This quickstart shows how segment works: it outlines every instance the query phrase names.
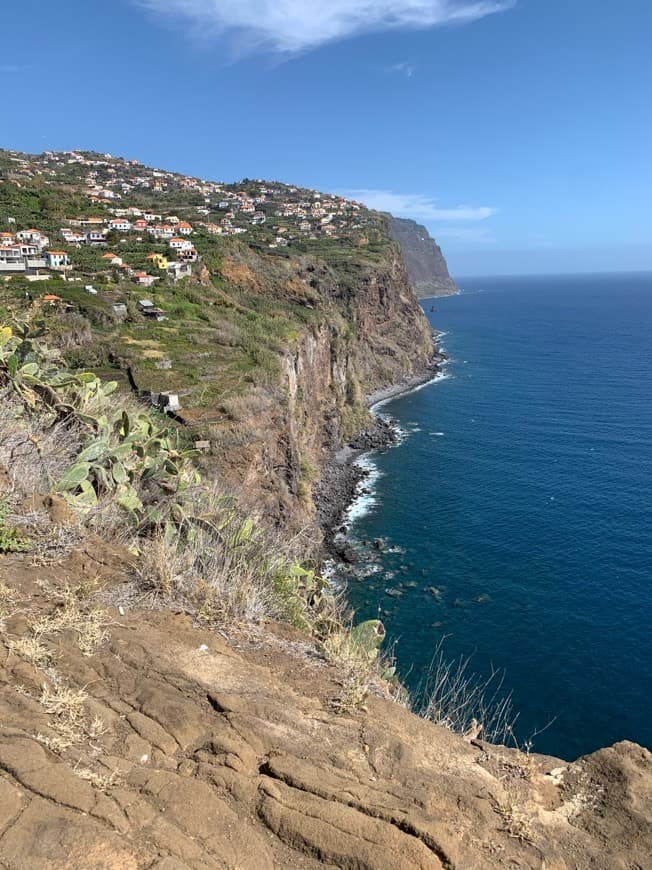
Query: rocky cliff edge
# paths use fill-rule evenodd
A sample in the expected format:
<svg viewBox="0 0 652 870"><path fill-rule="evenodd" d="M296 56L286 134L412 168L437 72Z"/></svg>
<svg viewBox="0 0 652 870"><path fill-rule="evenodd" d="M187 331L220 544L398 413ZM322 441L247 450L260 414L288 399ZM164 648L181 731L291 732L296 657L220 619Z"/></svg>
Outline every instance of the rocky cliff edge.
<svg viewBox="0 0 652 870"><path fill-rule="evenodd" d="M342 712L341 699L349 690L347 671L326 662L310 638L285 625L267 622L246 630L233 623L219 631L202 628L181 607L170 607L136 583L137 558L78 527L60 499L50 496L31 505L54 544L40 553L0 555L0 604L3 627L0 637L0 866L5 870L140 870L310 868L329 866L375 870L434 868L644 869L652 853L652 755L633 743L622 743L571 763L464 739L422 720L389 699L379 683L360 706Z"/></svg>

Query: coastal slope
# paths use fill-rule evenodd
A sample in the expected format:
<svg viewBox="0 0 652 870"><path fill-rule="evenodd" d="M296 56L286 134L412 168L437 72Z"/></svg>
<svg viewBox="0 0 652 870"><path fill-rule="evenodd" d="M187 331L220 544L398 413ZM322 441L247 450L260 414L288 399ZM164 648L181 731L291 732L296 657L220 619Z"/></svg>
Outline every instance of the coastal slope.
<svg viewBox="0 0 652 870"><path fill-rule="evenodd" d="M0 865L8 870L180 870L343 867L370 870L488 870L511 867L564 870L609 870L646 867L652 850L652 768L650 752L624 742L571 763L465 739L419 718L387 698L379 684L361 706L341 711L349 677L340 667L324 662L310 638L288 626L268 622L248 631L226 623L219 632L198 626L190 615L154 606L133 588L134 556L89 534L56 564L34 565L33 554L0 556L0 584L4 602L13 602L0 641ZM72 625L59 628L81 577L90 596L74 605L96 622L101 614L104 635L93 643ZM56 499L46 510L69 538L75 528Z"/></svg>
<svg viewBox="0 0 652 870"><path fill-rule="evenodd" d="M313 493L334 451L371 427L368 394L431 376L438 359L430 327L410 285L401 247L390 235L387 216L310 191L260 181L228 185L194 179L95 153L25 155L0 154L0 213L6 250L0 325L0 867L4 870L253 870L336 867L360 870L522 867L555 870L643 868L652 849L651 757L642 747L624 742L571 764L470 739L415 716L381 643L386 630L378 620L356 622L318 570L319 522Z"/></svg>
<svg viewBox="0 0 652 870"><path fill-rule="evenodd" d="M10 243L0 258L0 276L6 279L0 314L42 318L46 330L73 368L88 369L116 380L125 391L132 385L143 399L155 403L173 395L177 417L189 439L203 444L202 470L237 493L238 500L275 527L290 533L306 528L319 539L313 490L332 454L360 430L372 425L365 398L368 393L414 376L424 376L436 351L429 324L411 288L401 247L391 238L389 217L343 198L273 182L247 180L234 184L198 179L95 152L49 152L39 155L0 151L0 230Z"/></svg>
<svg viewBox="0 0 652 870"><path fill-rule="evenodd" d="M390 219L390 228L392 236L399 244L405 261L411 286L418 298L426 298L453 295L459 291L449 273L447 263L441 249L425 227L413 220L391 217Z"/></svg>

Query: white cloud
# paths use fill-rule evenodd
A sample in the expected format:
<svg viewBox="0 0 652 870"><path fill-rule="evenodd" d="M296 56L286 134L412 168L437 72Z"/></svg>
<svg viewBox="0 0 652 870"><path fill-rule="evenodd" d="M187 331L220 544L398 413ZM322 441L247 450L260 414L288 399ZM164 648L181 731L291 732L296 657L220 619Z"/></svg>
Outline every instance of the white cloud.
<svg viewBox="0 0 652 870"><path fill-rule="evenodd" d="M512 7L517 0L134 0L151 11L194 26L200 33L229 34L243 46L287 53L300 52L330 42L362 34L388 30L425 29L448 24L469 22Z"/></svg>
<svg viewBox="0 0 652 870"><path fill-rule="evenodd" d="M497 209L485 206L477 207L466 205L460 205L450 208L441 208L433 198L424 195L416 194L402 194L384 190L359 189L355 190L342 191L343 195L361 202L370 208L382 211L386 211L398 217L404 217L427 222L461 223L483 221L497 213Z"/></svg>
<svg viewBox="0 0 652 870"><path fill-rule="evenodd" d="M414 76L416 69L415 65L407 61L403 61L395 64L389 67L389 71L401 74L408 78L412 78Z"/></svg>

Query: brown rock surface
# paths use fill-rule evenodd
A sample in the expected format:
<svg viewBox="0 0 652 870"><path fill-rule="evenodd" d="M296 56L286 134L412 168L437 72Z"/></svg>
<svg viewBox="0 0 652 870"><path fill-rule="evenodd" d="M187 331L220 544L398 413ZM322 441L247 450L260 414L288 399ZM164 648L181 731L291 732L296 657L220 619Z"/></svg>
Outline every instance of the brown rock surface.
<svg viewBox="0 0 652 870"><path fill-rule="evenodd" d="M0 867L10 870L106 870L206 868L257 870L330 866L371 870L530 868L553 870L634 870L649 867L652 850L652 755L637 745L623 742L571 764L478 742L473 745L418 718L384 697L370 696L365 709L348 716L334 714L332 702L341 692L341 673L320 660L305 637L271 625L247 634L233 628L227 635L197 627L183 614L126 605L122 614L109 601L123 598L131 578L126 554L90 544L60 565L34 566L27 555L0 557L0 580L11 593L12 609L0 636ZM74 632L43 633L40 639L51 658L35 662L17 640L31 637L33 621L54 612L52 591L93 575L107 607L109 640L84 657ZM63 688L82 693L82 707L59 709L41 693L43 686L61 700Z"/></svg>

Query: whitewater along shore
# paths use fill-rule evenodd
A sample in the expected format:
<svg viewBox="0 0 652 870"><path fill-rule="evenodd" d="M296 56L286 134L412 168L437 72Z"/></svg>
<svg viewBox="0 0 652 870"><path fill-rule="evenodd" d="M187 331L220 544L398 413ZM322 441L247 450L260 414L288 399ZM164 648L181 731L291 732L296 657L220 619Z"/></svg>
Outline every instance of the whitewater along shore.
<svg viewBox="0 0 652 870"><path fill-rule="evenodd" d="M322 547L322 560L335 559L349 563L356 561L355 553L346 540L346 530L342 525L345 513L360 491L361 485L369 473L355 462L364 454L373 451L389 449L397 442L398 435L395 423L374 414L372 422L368 427L360 432L347 444L338 450L322 470L321 480L314 490L314 498L317 519L324 536ZM435 344L436 350L427 366L419 373L373 391L366 396L367 405L371 411L384 401L409 393L437 379L442 373L447 361L445 353ZM434 337L436 343L439 333L435 332Z"/></svg>

